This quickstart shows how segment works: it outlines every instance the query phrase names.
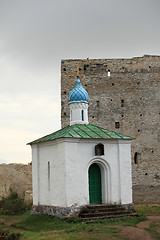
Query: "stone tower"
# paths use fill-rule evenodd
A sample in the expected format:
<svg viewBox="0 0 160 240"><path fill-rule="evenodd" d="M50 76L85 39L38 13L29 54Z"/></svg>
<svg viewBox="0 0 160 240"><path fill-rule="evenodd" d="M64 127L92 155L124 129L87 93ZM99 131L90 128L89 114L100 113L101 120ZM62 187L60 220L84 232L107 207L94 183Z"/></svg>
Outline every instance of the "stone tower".
<svg viewBox="0 0 160 240"><path fill-rule="evenodd" d="M98 125L107 129L135 137L136 139L132 144L132 148L133 194L135 202L143 201L150 202L159 201L160 191L160 123L160 56L152 56L146 55L142 57L135 57L131 59L96 59L62 60L61 65L61 115L62 127L69 125L70 119L70 111L67 102L68 95L75 82L76 70L75 65L78 61L79 65L79 73L81 81L88 93L89 97L89 122L92 124Z"/></svg>

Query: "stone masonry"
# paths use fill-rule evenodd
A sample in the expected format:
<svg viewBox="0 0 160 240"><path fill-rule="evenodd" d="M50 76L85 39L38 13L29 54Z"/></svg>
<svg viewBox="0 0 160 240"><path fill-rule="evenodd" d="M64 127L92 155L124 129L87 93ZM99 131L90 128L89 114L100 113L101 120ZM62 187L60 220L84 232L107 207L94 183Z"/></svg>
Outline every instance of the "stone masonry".
<svg viewBox="0 0 160 240"><path fill-rule="evenodd" d="M24 199L27 202L32 202L32 167L30 164L26 165L20 164L0 164L0 200L2 196L3 197L7 197L9 195L10 191L11 190L16 191L20 197Z"/></svg>
<svg viewBox="0 0 160 240"><path fill-rule="evenodd" d="M127 135L137 138L132 142L132 159L133 181L133 194L134 202L160 202L160 126L160 56L155 56L145 55L142 57L135 57L131 59L94 59L62 60L61 65L61 115L62 127L69 125L69 116L68 95L76 80L76 68L75 64L79 62L80 78L82 83L89 95L89 122L96 125Z"/></svg>

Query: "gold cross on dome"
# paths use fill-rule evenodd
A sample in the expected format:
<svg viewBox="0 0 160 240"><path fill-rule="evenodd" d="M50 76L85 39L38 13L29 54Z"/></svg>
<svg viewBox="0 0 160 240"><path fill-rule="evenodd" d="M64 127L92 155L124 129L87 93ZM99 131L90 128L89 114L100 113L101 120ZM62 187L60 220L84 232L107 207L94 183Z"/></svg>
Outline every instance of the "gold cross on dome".
<svg viewBox="0 0 160 240"><path fill-rule="evenodd" d="M75 65L77 66L77 77L79 77L79 63L78 61Z"/></svg>

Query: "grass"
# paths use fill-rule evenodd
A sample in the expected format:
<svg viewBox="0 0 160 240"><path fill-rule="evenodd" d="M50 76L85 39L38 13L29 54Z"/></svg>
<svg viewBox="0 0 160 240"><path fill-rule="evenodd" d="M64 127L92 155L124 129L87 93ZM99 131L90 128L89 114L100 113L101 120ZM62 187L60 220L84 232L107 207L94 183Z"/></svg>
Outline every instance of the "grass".
<svg viewBox="0 0 160 240"><path fill-rule="evenodd" d="M141 214L150 215L160 215L160 206L156 205L147 205L141 204L143 205L138 204L140 205L136 205L135 209L137 213Z"/></svg>
<svg viewBox="0 0 160 240"><path fill-rule="evenodd" d="M61 240L59 239L67 240L76 239L78 240L87 239L85 240L94 239L98 240L103 239L118 239L118 236L119 230L115 228L103 228L105 227L98 225L100 226L95 227L88 224L78 223L68 223L64 221L63 223L58 221L56 220L58 219L48 218L42 218L45 216L37 216L37 218L32 219L32 215L31 217L23 219L23 221L22 222L18 224L14 224L14 226L10 228L15 233L19 233L20 235L20 240L31 240L35 239L42 240L47 239L45 240L54 239ZM32 228L30 224L27 223L31 220L32 225L33 224L34 224L36 219L38 223L33 227ZM8 230L9 229L5 226L4 225L4 230ZM52 219L53 223L50 223ZM123 239L125 238L120 238Z"/></svg>
<svg viewBox="0 0 160 240"><path fill-rule="evenodd" d="M20 240L26 239L30 240L35 239L40 239L38 240L45 239L61 239L68 240L75 239L79 240L86 239L86 240L93 239L117 239L126 239L119 235L120 230L114 228L106 227L104 226L117 225L134 225L143 220L145 220L145 217L128 217L108 219L109 220L93 221L92 222L86 221L84 222L79 219L60 219L52 217L46 216L36 215L38 216L32 216L29 213L18 216L16 216L14 220L19 222L13 223L11 227L7 227L3 224L3 230L7 230L12 229L15 233L19 233L21 235ZM5 220L12 222L13 220L13 216L5 216ZM4 215L0 217L4 219Z"/></svg>
<svg viewBox="0 0 160 240"><path fill-rule="evenodd" d="M142 215L142 214L148 216L146 215L160 216L160 205L147 205L141 204L143 205L136 205L136 212ZM160 239L160 220L155 223L152 223L148 229L145 229L149 231L152 236L156 239Z"/></svg>
<svg viewBox="0 0 160 240"><path fill-rule="evenodd" d="M31 205L32 204L28 204L24 202L24 199L22 199L18 196L17 192L12 191L12 189L10 189L10 194L6 197L2 197L2 199L0 201L0 214L11 215L17 215L22 214L26 211L30 209Z"/></svg>
<svg viewBox="0 0 160 240"><path fill-rule="evenodd" d="M104 240L102 239L109 240L116 240L118 239L125 240L126 238L120 235L120 231L115 227L108 227L111 226L121 225L134 226L138 223L147 219L143 212L148 212L154 213L158 211L154 206L145 208L143 205L143 207L137 206L138 211L140 215L139 217L130 217L128 216L120 218L115 218L100 220L95 220L91 222L87 221L82 221L77 218L60 219L52 217L39 215L35 216L32 215L28 212L24 214L15 216L5 215L0 215L0 219L4 219L12 226L7 226L3 224L0 224L0 230L6 231L10 231L14 233L20 234L19 240L36 240L34 239L43 240L48 240L53 239L62 240L60 239L66 240L70 240L74 239L79 240ZM152 225L149 230L153 234L158 234L159 227L155 225Z"/></svg>
<svg viewBox="0 0 160 240"><path fill-rule="evenodd" d="M38 230L38 231L42 229L46 231L53 229L56 230L64 230L69 229L78 231L85 228L87 226L98 227L113 225L128 225L133 226L142 221L146 220L146 216L133 217L127 216L120 218L114 218L99 220L93 220L92 222L88 221L82 221L79 219L60 219L48 216L39 215L35 216L29 216L24 219L20 222L13 225L20 228L24 228L27 230Z"/></svg>
<svg viewBox="0 0 160 240"><path fill-rule="evenodd" d="M153 223L151 224L149 229L147 229L155 239L160 239L160 221L156 223Z"/></svg>

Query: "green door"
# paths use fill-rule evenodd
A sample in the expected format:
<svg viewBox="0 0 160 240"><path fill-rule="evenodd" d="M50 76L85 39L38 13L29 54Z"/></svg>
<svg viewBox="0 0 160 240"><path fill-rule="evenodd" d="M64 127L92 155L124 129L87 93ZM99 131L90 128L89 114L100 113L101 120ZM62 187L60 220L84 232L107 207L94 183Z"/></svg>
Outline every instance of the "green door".
<svg viewBox="0 0 160 240"><path fill-rule="evenodd" d="M91 165L89 169L89 192L90 204L101 204L102 202L101 185L101 171L99 166L95 163Z"/></svg>

